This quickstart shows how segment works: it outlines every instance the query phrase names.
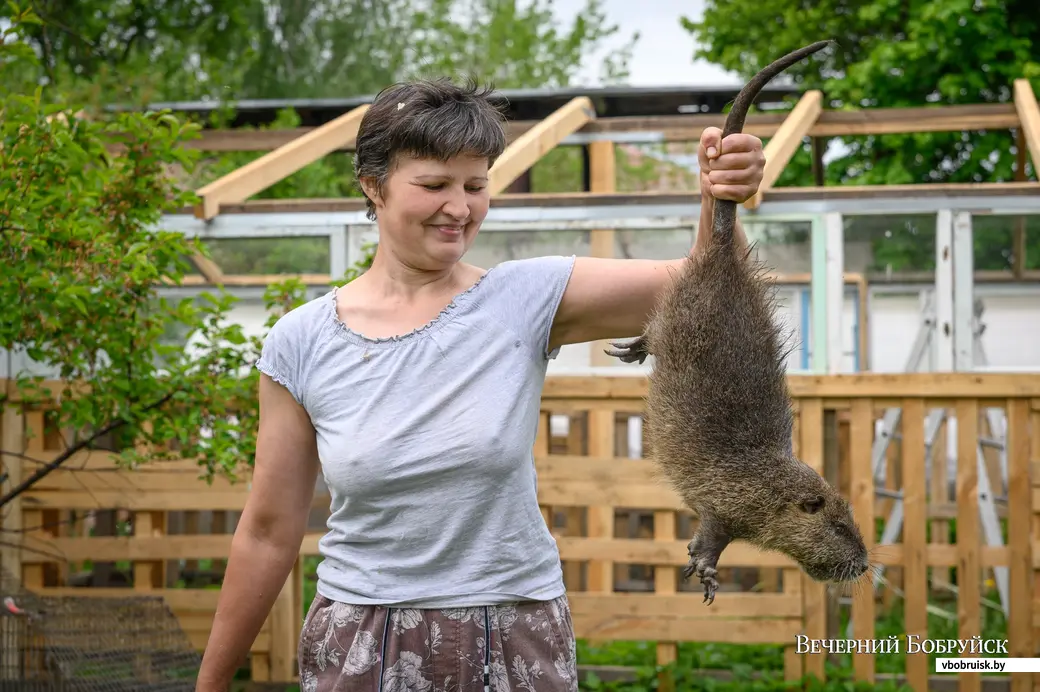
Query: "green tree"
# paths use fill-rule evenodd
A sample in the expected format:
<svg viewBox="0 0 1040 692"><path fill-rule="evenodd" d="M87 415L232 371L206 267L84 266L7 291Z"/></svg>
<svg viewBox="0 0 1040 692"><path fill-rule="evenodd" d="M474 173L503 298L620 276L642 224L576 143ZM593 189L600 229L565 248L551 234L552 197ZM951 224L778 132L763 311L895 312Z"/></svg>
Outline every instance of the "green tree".
<svg viewBox="0 0 1040 692"><path fill-rule="evenodd" d="M233 82L237 66L253 53L247 44L227 39L243 35L252 5L263 3L237 0L167 0L157 3L123 0L36 0L30 5L41 21L25 28L20 39L32 47L39 60L18 65L19 74L50 86L44 97L56 103L66 99L83 102L86 107L128 102L136 104L161 100L210 97L220 99L224 85ZM0 4L0 21L12 18L13 4Z"/></svg>
<svg viewBox="0 0 1040 692"><path fill-rule="evenodd" d="M513 0L167 0L161 3L143 3L126 0L37 0L35 7L43 21L24 36L40 57L35 76L51 85L62 85L61 97L72 88L79 99L98 105L209 98L221 101L250 98L339 98L371 94L394 81L428 72L493 78L500 88L569 86L583 59L621 30L607 22L601 0L587 0L568 27L555 18L551 0L520 3ZM625 46L604 58L601 77L608 81L624 80L628 75L627 62L637 35L633 34ZM10 9L0 7L0 19L10 16Z"/></svg>
<svg viewBox="0 0 1040 692"><path fill-rule="evenodd" d="M6 267L0 287L0 348L16 357L11 388L0 395L0 408L51 408L55 430L72 431L63 451L17 485L0 484L0 507L81 451L105 445L130 465L169 456L196 458L205 474L228 473L252 457L255 408L255 376L248 368L261 344L225 319L234 299L207 293L171 304L159 293L164 285L179 285L189 266L188 256L202 249L196 240L154 228L166 207L193 202L195 195L178 187L166 172L171 163L190 168L194 157L182 144L198 130L165 112L123 113L105 122L77 118L44 103L46 88L22 83L0 101L0 262ZM40 25L34 12L18 10L0 37L0 82L8 84L18 76L32 73L21 65L36 60L33 51L20 38L25 27ZM271 287L270 305L291 303L293 285ZM25 449L2 449L3 464L22 463ZM61 381L57 391L44 385L45 378Z"/></svg>
<svg viewBox="0 0 1040 692"><path fill-rule="evenodd" d="M980 3L969 0L930 0L926 2L893 3L886 0L828 0L807 5L789 0L709 0L702 21L680 20L700 44L695 57L708 59L747 78L780 55L822 38L835 38L838 49L824 51L790 68L783 76L801 88L823 90L829 108L862 108L1008 102L1013 79L1024 77L1032 80L1035 89L1040 83L1040 6L1026 0ZM828 166L828 183L899 184L926 182L974 182L1012 180L1016 147L1009 131L866 136L842 138L849 152Z"/></svg>
<svg viewBox="0 0 1040 692"><path fill-rule="evenodd" d="M885 0L825 0L809 4L785 0L709 0L701 21L680 20L700 46L694 56L706 59L747 78L782 54L826 37L838 44L792 67L781 78L803 89L821 89L825 95L825 108L846 109L1008 102L1013 79L1029 78L1035 91L1040 85L1040 4L1026 0L978 3L971 0L935 0L904 2ZM995 182L1015 179L1017 150L1012 132L998 130L843 137L837 144L840 153L826 168L826 183L866 185L947 182ZM874 239L878 267L929 269L934 259L934 222L928 218L892 220L852 220L849 232ZM998 219L976 222L977 267L1006 268L1010 258L1010 222ZM777 185L812 185L810 149L807 142L785 170ZM1028 258L1040 255L1040 239L1034 231ZM1025 169L1026 178L1037 179L1035 161Z"/></svg>
<svg viewBox="0 0 1040 692"><path fill-rule="evenodd" d="M587 0L569 27L562 31L554 15L552 0L532 0L521 4L515 0L427 0L428 9L416 12L413 18L412 60L409 67L412 73L456 76L465 75L493 81L499 88L539 88L572 86L583 59L606 39L618 33L620 28L607 22L602 0ZM628 62L639 34L633 33L622 48L604 57L600 71L600 80L609 83L621 82L628 78Z"/></svg>

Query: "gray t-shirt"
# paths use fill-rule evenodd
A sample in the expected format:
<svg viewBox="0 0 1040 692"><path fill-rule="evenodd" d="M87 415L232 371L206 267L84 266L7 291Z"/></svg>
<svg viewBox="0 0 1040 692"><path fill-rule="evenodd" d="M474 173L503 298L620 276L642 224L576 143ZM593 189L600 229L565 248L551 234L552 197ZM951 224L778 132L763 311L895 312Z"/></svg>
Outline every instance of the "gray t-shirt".
<svg viewBox="0 0 1040 692"><path fill-rule="evenodd" d="M331 492L331 515L319 546L324 559L319 565L317 592L333 600L355 604L385 604L432 608L466 607L528 599L549 600L565 593L558 549L538 507L533 452L547 361L559 353L547 351L550 327L572 270L574 257L552 256L503 262L489 270L474 286L457 296L434 321L403 336L370 340L352 331L335 316L334 290L297 308L280 318L269 332L256 366L288 389L309 414L314 425L324 478Z"/></svg>

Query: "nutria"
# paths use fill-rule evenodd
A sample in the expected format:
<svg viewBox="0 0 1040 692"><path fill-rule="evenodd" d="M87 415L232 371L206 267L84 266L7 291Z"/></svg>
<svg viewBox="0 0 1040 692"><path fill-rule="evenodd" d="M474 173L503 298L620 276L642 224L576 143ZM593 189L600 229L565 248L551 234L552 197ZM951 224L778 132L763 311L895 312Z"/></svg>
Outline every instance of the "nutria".
<svg viewBox="0 0 1040 692"><path fill-rule="evenodd" d="M734 243L736 202L718 199L714 201L712 229L701 229L711 236L701 239L656 307L643 336L606 352L628 363L654 355L645 409L651 457L686 505L699 515L699 526L688 547L690 559L682 574L685 580L696 574L704 586L704 601L710 605L718 588L716 564L727 545L736 539L789 556L816 582L855 581L868 570L868 553L848 503L817 472L792 454L793 416L785 369L786 351L775 316L775 305L762 266ZM764 68L738 94L721 133L723 138L742 129L748 108L762 87L788 66L828 45L825 40L794 52Z"/></svg>

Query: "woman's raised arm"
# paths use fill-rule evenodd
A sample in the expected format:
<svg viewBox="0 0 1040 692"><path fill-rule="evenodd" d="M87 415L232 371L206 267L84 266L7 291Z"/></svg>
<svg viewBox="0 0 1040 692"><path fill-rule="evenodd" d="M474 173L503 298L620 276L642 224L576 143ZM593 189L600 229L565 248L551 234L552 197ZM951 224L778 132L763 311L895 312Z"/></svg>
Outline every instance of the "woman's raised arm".
<svg viewBox="0 0 1040 692"><path fill-rule="evenodd" d="M566 344L579 343L603 339L635 337L642 333L659 295L674 272L680 268L685 258L669 260L616 259L579 257L575 262L571 277L556 315L550 337L550 349ZM700 178L702 199L699 229L711 229L714 198L744 202L757 192L763 176L764 158L761 141L757 137L740 133L728 136L720 145L721 129L705 128L698 149L701 172ZM736 232L738 245L746 245L746 238L738 219ZM695 253L706 234L699 232L697 241L690 252Z"/></svg>

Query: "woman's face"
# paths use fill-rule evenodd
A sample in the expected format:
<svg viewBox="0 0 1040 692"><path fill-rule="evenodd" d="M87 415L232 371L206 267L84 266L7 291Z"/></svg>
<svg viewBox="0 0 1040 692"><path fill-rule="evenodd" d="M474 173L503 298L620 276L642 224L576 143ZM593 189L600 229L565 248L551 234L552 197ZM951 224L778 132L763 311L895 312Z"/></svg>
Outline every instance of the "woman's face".
<svg viewBox="0 0 1040 692"><path fill-rule="evenodd" d="M490 199L488 187L488 162L486 158L462 156L444 162L400 156L385 184L381 195L375 192L374 181L365 181L365 191L375 203L381 244L387 244L395 257L418 269L432 270L445 269L459 261L471 245L488 211Z"/></svg>

